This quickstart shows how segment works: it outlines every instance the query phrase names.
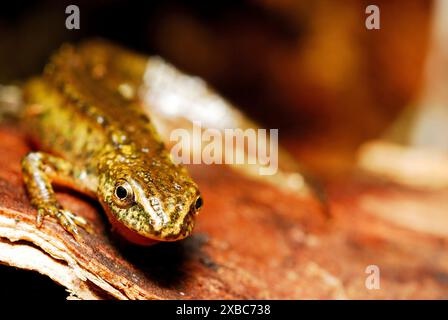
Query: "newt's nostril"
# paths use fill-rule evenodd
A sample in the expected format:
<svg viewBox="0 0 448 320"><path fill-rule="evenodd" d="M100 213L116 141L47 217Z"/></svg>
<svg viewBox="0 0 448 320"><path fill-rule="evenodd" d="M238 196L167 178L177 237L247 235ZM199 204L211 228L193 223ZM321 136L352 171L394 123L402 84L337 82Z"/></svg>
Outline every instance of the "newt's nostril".
<svg viewBox="0 0 448 320"><path fill-rule="evenodd" d="M196 201L195 204L195 209L198 210L203 206L203 202L202 197L199 196Z"/></svg>

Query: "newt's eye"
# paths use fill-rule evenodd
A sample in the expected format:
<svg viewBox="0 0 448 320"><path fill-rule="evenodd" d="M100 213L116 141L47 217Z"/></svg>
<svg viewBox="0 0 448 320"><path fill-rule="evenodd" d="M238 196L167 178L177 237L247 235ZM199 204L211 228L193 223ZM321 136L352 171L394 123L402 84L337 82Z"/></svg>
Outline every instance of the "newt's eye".
<svg viewBox="0 0 448 320"><path fill-rule="evenodd" d="M195 204L195 209L198 211L203 205L203 201L201 197L199 196L196 201Z"/></svg>
<svg viewBox="0 0 448 320"><path fill-rule="evenodd" d="M116 204L122 207L127 207L131 205L134 201L134 194L132 188L129 183L124 180L119 180L116 185L115 187L114 196L114 200Z"/></svg>

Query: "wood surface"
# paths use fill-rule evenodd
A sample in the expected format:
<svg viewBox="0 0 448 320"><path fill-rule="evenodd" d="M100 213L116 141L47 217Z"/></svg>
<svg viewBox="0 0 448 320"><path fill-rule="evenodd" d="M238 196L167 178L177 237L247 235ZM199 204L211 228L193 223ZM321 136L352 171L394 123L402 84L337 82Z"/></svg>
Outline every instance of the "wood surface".
<svg viewBox="0 0 448 320"><path fill-rule="evenodd" d="M269 185L248 179L223 166L190 165L189 170L199 185L204 197L205 205L198 219L194 234L188 240L172 243L162 243L152 247L138 247L127 244L115 235L99 205L67 190L58 190L58 197L64 206L85 217L94 225L94 234L82 233L83 241L78 243L49 217L40 230L35 227L35 210L31 207L21 179L20 160L28 150L24 137L17 129L2 126L0 132L0 263L41 272L67 288L69 298L94 299L116 298L123 299L299 299L448 298L448 229L440 228L448 219L448 191L423 191L397 186L357 172L326 182L326 189L332 217L327 219L309 202L294 195L282 192ZM380 267L380 290L370 290L365 287L366 269L370 264Z"/></svg>

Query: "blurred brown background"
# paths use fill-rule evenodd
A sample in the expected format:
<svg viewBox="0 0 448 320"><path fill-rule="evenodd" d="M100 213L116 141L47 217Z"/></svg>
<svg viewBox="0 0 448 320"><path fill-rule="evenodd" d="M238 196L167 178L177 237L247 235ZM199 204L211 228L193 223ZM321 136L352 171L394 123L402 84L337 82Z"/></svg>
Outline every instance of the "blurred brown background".
<svg viewBox="0 0 448 320"><path fill-rule="evenodd" d="M59 1L15 2L2 7L0 18L0 84L20 80L40 72L50 53L64 42L99 36L146 53L160 55L186 72L203 77L221 93L266 127L280 129L280 140L311 169L327 174L339 172L353 161L353 152L360 142L379 135L417 95L422 82L422 70L428 44L432 1L420 0L407 1L391 0L374 1L381 11L381 30L366 30L365 25L365 9L372 1L351 0L340 2L325 0L246 1L235 3L224 1L205 2L201 1L104 1ZM81 30L65 30L65 7L69 4L77 4L81 12Z"/></svg>

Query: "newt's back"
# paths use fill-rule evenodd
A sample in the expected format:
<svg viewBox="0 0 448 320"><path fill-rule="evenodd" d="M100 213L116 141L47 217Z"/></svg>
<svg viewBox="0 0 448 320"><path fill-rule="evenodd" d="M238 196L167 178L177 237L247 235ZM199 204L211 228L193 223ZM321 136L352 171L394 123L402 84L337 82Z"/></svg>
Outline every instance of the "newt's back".
<svg viewBox="0 0 448 320"><path fill-rule="evenodd" d="M85 168L83 174L89 177L89 181L97 181L96 189L98 197L111 218L117 220L119 226L125 226L143 236L158 240L176 240L184 237L191 233L199 192L183 166L175 165L143 109L136 93L145 70L147 61L144 57L101 41L85 42L77 47L65 45L52 57L42 77L30 81L24 88L25 101L27 106L24 113L25 122L33 139L39 142L42 149L52 154L59 156L79 168ZM132 193L132 201L124 203L119 195L124 193L124 182L127 196Z"/></svg>

